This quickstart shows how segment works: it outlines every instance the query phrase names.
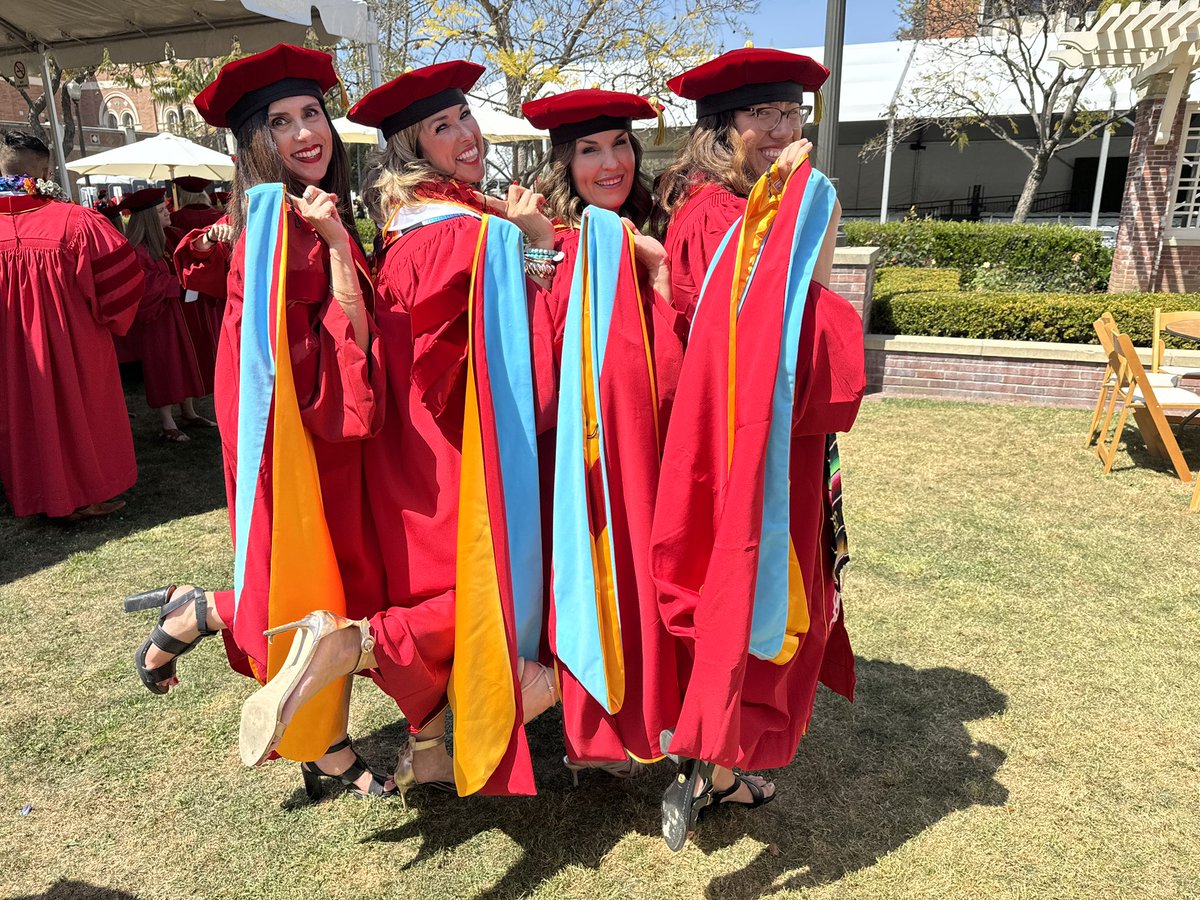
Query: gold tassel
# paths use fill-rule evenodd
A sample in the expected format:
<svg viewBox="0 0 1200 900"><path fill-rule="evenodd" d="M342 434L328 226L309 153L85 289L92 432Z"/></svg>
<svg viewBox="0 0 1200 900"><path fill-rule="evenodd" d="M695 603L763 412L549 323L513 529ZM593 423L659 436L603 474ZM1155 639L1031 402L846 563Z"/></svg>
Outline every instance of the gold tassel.
<svg viewBox="0 0 1200 900"><path fill-rule="evenodd" d="M819 88L814 93L814 104L812 124L819 124L823 118L824 110L824 105L823 96Z"/></svg>
<svg viewBox="0 0 1200 900"><path fill-rule="evenodd" d="M744 44L744 49L753 49L754 45L752 40L746 40Z"/></svg>
<svg viewBox="0 0 1200 900"><path fill-rule="evenodd" d="M338 81L338 85L340 92L341 99L345 112L348 112L351 106L345 84L339 76Z"/></svg>
<svg viewBox="0 0 1200 900"><path fill-rule="evenodd" d="M653 99L648 101L655 110L657 119L657 127L655 137L653 142L655 146L661 146L665 143L666 137L666 125L664 115L665 105L656 99Z"/></svg>

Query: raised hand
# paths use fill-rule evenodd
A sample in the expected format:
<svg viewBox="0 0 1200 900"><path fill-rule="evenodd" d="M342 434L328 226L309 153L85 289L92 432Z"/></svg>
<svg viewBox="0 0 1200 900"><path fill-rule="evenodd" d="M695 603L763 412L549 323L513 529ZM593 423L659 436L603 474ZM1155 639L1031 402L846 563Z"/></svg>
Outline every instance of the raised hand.
<svg viewBox="0 0 1200 900"><path fill-rule="evenodd" d="M288 195L296 210L304 219L330 247L343 246L350 243L350 238L340 217L337 205L337 196L310 185L301 197Z"/></svg>

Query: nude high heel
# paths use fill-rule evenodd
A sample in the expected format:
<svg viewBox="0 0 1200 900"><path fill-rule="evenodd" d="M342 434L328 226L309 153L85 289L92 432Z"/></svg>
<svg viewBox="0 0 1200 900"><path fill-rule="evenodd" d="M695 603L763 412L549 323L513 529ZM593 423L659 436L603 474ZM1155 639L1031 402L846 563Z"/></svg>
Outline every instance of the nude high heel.
<svg viewBox="0 0 1200 900"><path fill-rule="evenodd" d="M364 668L375 668L374 643L367 620L349 620L330 612L321 610L310 613L300 620L267 630L265 634L269 638L290 631L296 631L286 660L273 678L246 700L242 709L239 737L239 751L242 762L247 766L256 766L266 758L282 738L288 723L282 720L283 708L307 671L321 640L340 630L357 626L361 633L360 654L354 666L342 674L349 674Z"/></svg>
<svg viewBox="0 0 1200 900"><path fill-rule="evenodd" d="M415 787L426 787L446 793L457 794L457 788L453 782L437 781L421 782L417 780L413 767L414 753L445 744L447 735L444 730L441 735L423 740L417 740L415 734L410 734L408 743L400 754L394 774L394 779L403 807L407 809L406 795L409 790Z"/></svg>

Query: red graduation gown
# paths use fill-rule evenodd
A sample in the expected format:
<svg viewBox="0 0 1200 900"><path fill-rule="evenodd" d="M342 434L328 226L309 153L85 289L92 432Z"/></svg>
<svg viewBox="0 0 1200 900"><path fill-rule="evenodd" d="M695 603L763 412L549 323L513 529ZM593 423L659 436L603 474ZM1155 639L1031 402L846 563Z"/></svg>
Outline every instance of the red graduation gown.
<svg viewBox="0 0 1200 900"><path fill-rule="evenodd" d="M207 391L201 371L201 364L184 317L180 284L169 261L163 258L153 259L145 246L136 246L135 255L145 278L145 287L132 332L141 350L146 401L153 409L179 403L186 398L204 396Z"/></svg>
<svg viewBox="0 0 1200 900"><path fill-rule="evenodd" d="M325 512L346 595L347 617L366 618L378 610L382 593L377 543L367 510L363 474L363 439L375 433L381 424L384 372L379 342L374 333L367 353L356 344L349 321L331 293L327 249L308 224L291 211L288 215L287 306L291 361L302 421L312 436ZM266 637L270 562L271 462L268 454L253 517L264 526L250 532L243 596L235 618L231 590L217 593L218 612L233 627L223 632L231 664L235 670L261 678L266 669ZM232 250L228 280L228 305L218 352L214 404L221 435L227 496L232 530L235 512L238 400L244 269L243 245L240 241ZM362 291L370 311L373 291L361 254L355 249ZM223 247L206 262L204 276L213 277L228 254Z"/></svg>
<svg viewBox="0 0 1200 900"><path fill-rule="evenodd" d="M718 556L713 533L728 496L750 497L756 492L753 480L726 481L725 419L715 412L714 399L725 393L718 369L729 330L715 321L729 315L723 303L702 305L692 332L659 483L651 549L651 566L667 628L681 640L686 673L684 706L672 745L673 752L726 765L768 769L789 764L810 721L818 678L849 699L854 691L854 662L833 579L830 514L825 465L825 435L851 428L865 387L860 319L848 301L814 282L810 288L800 336L792 426L789 506L792 539L804 579L810 626L793 658L781 665L748 654L751 596L705 603L704 583L718 583L722 573L710 569L710 555ZM724 234L731 222L708 226L694 219L676 234L691 234L694 254L702 247L698 235ZM738 346L771 324L746 312L738 320ZM739 383L747 385L760 373L754 354L737 353ZM730 207L728 198L707 201L711 217L725 219ZM786 273L763 271L757 277L785 277ZM762 383L762 391L771 392L773 383Z"/></svg>
<svg viewBox="0 0 1200 900"><path fill-rule="evenodd" d="M191 339L204 387L203 395L212 393L214 384L215 362L224 304L223 298L219 300L199 293L184 286L181 306L184 321ZM174 226L168 226L165 230L169 255L174 265L174 255L184 236L184 232ZM179 272L177 264L174 271Z"/></svg>
<svg viewBox="0 0 1200 900"><path fill-rule="evenodd" d="M722 186L710 183L700 183L671 218L663 244L671 263L672 302L691 323L708 268L729 228L744 212L747 201Z"/></svg>
<svg viewBox="0 0 1200 900"><path fill-rule="evenodd" d="M171 226L185 233L209 227L223 217L223 211L215 207L198 204L190 204L171 212Z"/></svg>
<svg viewBox="0 0 1200 900"><path fill-rule="evenodd" d="M681 368L686 321L651 285L639 267L640 288L647 334L653 351L659 418L658 430L643 411L651 401L644 379L628 379L626 372L645 372L643 339L633 297L618 297L601 380L601 400L609 449L607 461L614 519L609 523L621 577L618 590L625 686L623 706L614 714L607 713L560 661L559 670L563 701L564 732L568 755L576 761L613 761L625 759L626 751L644 762L660 758L659 733L675 724L680 708L675 642L663 627L650 574L648 552L661 449ZM555 248L565 253L542 303L554 324L554 381L556 385L580 234L578 229L560 228L555 235ZM541 455L544 535L552 534L554 434L538 445ZM569 623L555 622L552 627L569 627Z"/></svg>
<svg viewBox="0 0 1200 900"><path fill-rule="evenodd" d="M142 290L143 277L128 243L97 212L44 197L0 197L0 419L0 478L15 515L66 516L77 508L110 499L136 483L136 469L131 432L112 339L131 327Z"/></svg>

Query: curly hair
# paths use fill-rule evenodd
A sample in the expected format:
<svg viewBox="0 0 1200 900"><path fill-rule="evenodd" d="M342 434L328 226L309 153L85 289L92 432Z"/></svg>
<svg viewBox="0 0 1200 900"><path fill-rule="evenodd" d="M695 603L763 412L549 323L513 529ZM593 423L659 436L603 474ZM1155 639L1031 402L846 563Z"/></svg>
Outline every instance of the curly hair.
<svg viewBox="0 0 1200 900"><path fill-rule="evenodd" d="M579 193L570 172L570 165L575 155L577 140L566 143L554 145L551 152L547 173L539 180L539 188L546 198L546 211L548 215L559 220L563 224L576 229L579 225L585 204ZM630 219L639 229L644 227L650 216L654 200L646 177L641 170L643 147L633 132L629 131L628 135L634 152L634 183L627 198L618 211L619 215Z"/></svg>
<svg viewBox="0 0 1200 900"><path fill-rule="evenodd" d="M373 151L367 159L367 171L363 179L362 197L372 219L382 227L393 209L412 204L417 198L416 188L421 184L445 179L446 175L437 169L422 156L418 142L422 122L417 122L391 136L382 149Z"/></svg>
<svg viewBox="0 0 1200 900"><path fill-rule="evenodd" d="M698 175L725 187L739 196L747 197L757 179L750 166L745 145L736 128L733 110L700 117L690 132L678 159L659 176L656 187L656 205L653 225L659 233L665 232L666 223L687 198L692 180Z"/></svg>

